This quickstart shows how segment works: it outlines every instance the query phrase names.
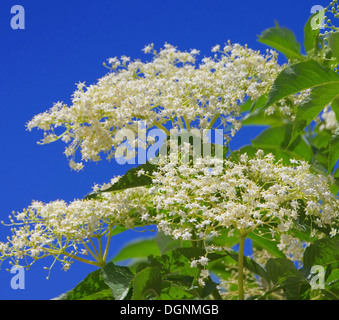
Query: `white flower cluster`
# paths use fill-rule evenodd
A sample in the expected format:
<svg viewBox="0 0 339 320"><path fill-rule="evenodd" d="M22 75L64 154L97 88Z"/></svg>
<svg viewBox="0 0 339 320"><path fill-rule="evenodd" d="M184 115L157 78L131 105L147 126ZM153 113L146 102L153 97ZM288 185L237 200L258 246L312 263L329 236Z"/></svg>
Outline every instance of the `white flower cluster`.
<svg viewBox="0 0 339 320"><path fill-rule="evenodd" d="M132 61L127 57L109 59L111 72L100 79L96 84L88 86L80 82L72 98L72 106L60 102L55 104L49 111L35 116L26 126L30 130L36 127L45 131L42 143L48 143L61 139L67 144L65 154L70 160L70 166L77 171L83 168L83 161L100 161L100 153L106 153L108 159L113 158L115 149L123 142L118 132L123 129L128 129L137 134L139 121L144 121L150 129L155 126L162 128L168 123L173 127L179 126L188 128L194 122L202 129L211 127L220 116L224 125L230 125L232 135L241 128L238 119L240 112L240 104L250 97L254 101L268 90L281 69L276 60L278 54L269 50L265 56L242 45L229 43L219 52L220 46L213 48L214 57L204 57L198 65L196 57L200 52L194 49L189 52L181 52L168 43L157 53L151 44L144 49L145 53L152 52L154 56L151 62ZM75 162L75 153L79 147L81 151L81 162ZM136 135L135 142L139 141Z"/></svg>
<svg viewBox="0 0 339 320"><path fill-rule="evenodd" d="M320 120L321 120L319 129L320 131L327 130L332 132L336 130L339 126L339 125L335 112L329 107L331 106L326 106L320 116Z"/></svg>
<svg viewBox="0 0 339 320"><path fill-rule="evenodd" d="M53 256L56 260L60 260L67 269L70 260L84 256L88 254L90 250L86 243L91 242L91 238L99 238L108 233L116 226L122 226L127 229L135 227L140 221L139 214L143 212L145 205L141 203L141 199L145 192L142 188L136 188L114 193L103 193L100 199L76 200L68 204L64 201L55 201L45 204L41 202L34 201L28 208L19 213L14 213L14 216L10 216L12 235L8 237L6 243L0 243L0 262L10 257L16 265L22 258L28 261L31 257L32 263L36 260L48 256ZM99 254L96 258L100 258Z"/></svg>
<svg viewBox="0 0 339 320"><path fill-rule="evenodd" d="M230 235L236 230L241 234L246 234L260 227L270 233L274 239L280 239L279 248L289 256L301 257L292 233L299 228L298 220L306 219L313 227L334 226L339 213L339 200L331 193L328 178L322 175L312 173L309 164L299 161L291 160L291 166L282 165L281 161L276 162L272 153L265 156L260 149L254 158L250 158L245 154L241 155L239 162L219 159L201 158L193 164L177 164L169 163L162 166L154 174L154 186L148 190L153 198L156 213L143 217L147 221L156 223L164 233L184 240L205 239L210 236L217 236L220 229L229 229Z"/></svg>
<svg viewBox="0 0 339 320"><path fill-rule="evenodd" d="M298 106L303 100L309 96L311 91L310 89L307 89L302 91L295 94L293 94L286 98L279 101L266 109L265 110L265 114L269 116L273 115L278 116L279 116L293 122L295 120L296 112Z"/></svg>

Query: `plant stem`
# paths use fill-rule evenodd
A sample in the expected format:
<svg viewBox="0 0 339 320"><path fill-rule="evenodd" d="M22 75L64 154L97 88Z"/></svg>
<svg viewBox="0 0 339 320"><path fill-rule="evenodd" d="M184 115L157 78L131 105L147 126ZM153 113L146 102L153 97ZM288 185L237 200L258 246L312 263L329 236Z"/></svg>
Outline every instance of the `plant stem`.
<svg viewBox="0 0 339 320"><path fill-rule="evenodd" d="M101 267L105 265L104 261L103 260L103 255L102 246L101 237L98 238L99 247L99 251L98 262Z"/></svg>
<svg viewBox="0 0 339 320"><path fill-rule="evenodd" d="M243 278L243 274L244 258L244 248L246 236L246 234L241 234L240 237L239 247L238 260L238 294L239 300L244 300Z"/></svg>
<svg viewBox="0 0 339 320"><path fill-rule="evenodd" d="M216 114L211 120L207 128L209 130L210 128L211 130L214 124L218 119L220 115L221 114Z"/></svg>
<svg viewBox="0 0 339 320"><path fill-rule="evenodd" d="M92 256L93 258L97 260L98 257L93 253L83 240L81 240L82 243L86 249Z"/></svg>
<svg viewBox="0 0 339 320"><path fill-rule="evenodd" d="M218 290L216 288L212 293L213 298L216 300L223 300Z"/></svg>
<svg viewBox="0 0 339 320"><path fill-rule="evenodd" d="M92 240L90 236L89 239L89 240L95 252L97 257L99 257L99 254L97 250L95 245Z"/></svg>
<svg viewBox="0 0 339 320"><path fill-rule="evenodd" d="M101 266L96 262L81 258L82 257L78 257L70 254L66 252L63 252L62 254L71 258L82 262L88 264L93 265L99 267Z"/></svg>
<svg viewBox="0 0 339 320"><path fill-rule="evenodd" d="M108 237L106 244L106 245L103 258L103 262L106 263L108 252L110 244L111 237L112 233L112 227L110 226Z"/></svg>
<svg viewBox="0 0 339 320"><path fill-rule="evenodd" d="M168 137L170 137L170 131L165 128L162 124L156 124L155 126L157 127L164 132L165 132Z"/></svg>
<svg viewBox="0 0 339 320"><path fill-rule="evenodd" d="M189 130L190 129L190 125L185 115L183 117L186 128L186 130Z"/></svg>

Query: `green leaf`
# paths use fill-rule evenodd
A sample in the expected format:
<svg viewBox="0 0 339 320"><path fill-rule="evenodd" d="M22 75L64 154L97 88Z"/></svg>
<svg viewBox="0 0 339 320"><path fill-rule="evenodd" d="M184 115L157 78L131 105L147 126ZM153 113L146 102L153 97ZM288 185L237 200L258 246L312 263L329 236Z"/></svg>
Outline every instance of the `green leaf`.
<svg viewBox="0 0 339 320"><path fill-rule="evenodd" d="M333 176L335 179L339 179L339 168L337 169L335 170L337 171L335 171Z"/></svg>
<svg viewBox="0 0 339 320"><path fill-rule="evenodd" d="M266 268L270 281L275 285L279 285L286 281L288 278L296 276L297 278L304 279L304 277L302 273L296 269L294 263L290 260L286 258L277 258L273 259L269 259L266 264Z"/></svg>
<svg viewBox="0 0 339 320"><path fill-rule="evenodd" d="M294 123L293 130L290 143L294 141L298 135L302 133L305 128L317 117L324 107L330 104L339 94L339 81L333 81L335 82L325 84L320 86L317 86L313 88L310 95L298 106Z"/></svg>
<svg viewBox="0 0 339 320"><path fill-rule="evenodd" d="M329 172L333 172L332 171L337 162L339 158L339 128L337 128L332 137L329 143L329 155L328 159L329 163L328 164L328 168Z"/></svg>
<svg viewBox="0 0 339 320"><path fill-rule="evenodd" d="M303 138L299 137L294 143L287 148L291 138L292 130L292 125L284 125L286 126L268 128L264 131L258 136L252 140L252 145L257 148L267 151L271 151L275 155L277 159L283 158L285 163L289 164L289 158L301 159L305 160L309 162L312 160L313 152L310 146L305 142Z"/></svg>
<svg viewBox="0 0 339 320"><path fill-rule="evenodd" d="M154 238L150 239L141 239L127 244L112 260L113 262L117 262L132 259L138 258L147 257L151 255L156 256L160 256L161 254L159 249Z"/></svg>
<svg viewBox="0 0 339 320"><path fill-rule="evenodd" d="M247 101L243 103L240 107L241 112L245 112L250 111L254 103L251 99L248 99Z"/></svg>
<svg viewBox="0 0 339 320"><path fill-rule="evenodd" d="M243 147L242 147L239 149L232 152L228 157L228 158L230 161L239 162L240 160L240 156L245 153L250 157L254 157L258 149L250 145L248 145Z"/></svg>
<svg viewBox="0 0 339 320"><path fill-rule="evenodd" d="M195 295L192 294L186 291L188 290L182 287L183 286L176 285L172 283L166 283L163 285L163 289L161 295L161 299L164 300L187 300L196 299Z"/></svg>
<svg viewBox="0 0 339 320"><path fill-rule="evenodd" d="M316 132L316 134L312 139L312 145L316 147L316 148L320 150L324 150L328 149L329 143L330 140L332 136L330 132L327 130L324 130ZM326 167L327 165L327 158L326 160Z"/></svg>
<svg viewBox="0 0 339 320"><path fill-rule="evenodd" d="M331 106L331 108L334 112L335 113L337 122L339 123L339 98L338 96L332 101Z"/></svg>
<svg viewBox="0 0 339 320"><path fill-rule="evenodd" d="M94 293L90 295L80 298L79 300L95 301L96 300L114 300L114 299L112 295L112 291L111 289L107 289L99 292Z"/></svg>
<svg viewBox="0 0 339 320"><path fill-rule="evenodd" d="M259 108L261 108L266 104L267 100L267 95L263 95L260 97L255 101L250 99L249 99L244 103L240 106L242 114L244 112L251 111L251 112Z"/></svg>
<svg viewBox="0 0 339 320"><path fill-rule="evenodd" d="M335 195L337 196L339 191L339 168L337 168L334 173L333 175L334 181L334 182L331 186L331 192Z"/></svg>
<svg viewBox="0 0 339 320"><path fill-rule="evenodd" d="M177 250L179 249L175 249L165 253L160 256L148 256L148 262L139 268L137 269L139 273L142 268L151 267L157 267L163 272L164 276L171 274L183 274L192 276L192 274L188 273L186 268L190 267L189 261ZM190 268L189 271L195 270Z"/></svg>
<svg viewBox="0 0 339 320"><path fill-rule="evenodd" d="M301 271L297 270L293 262L285 258L278 258L276 259L269 259L266 265L267 274L272 284L277 287L283 287L286 299L291 300L299 300L301 292L302 287L308 284L307 280L306 280Z"/></svg>
<svg viewBox="0 0 339 320"><path fill-rule="evenodd" d="M118 300L123 300L127 295L130 289L131 282L135 275L130 271L128 267L115 265L113 262L108 262L102 270L102 276L106 284L109 286L113 293L114 297Z"/></svg>
<svg viewBox="0 0 339 320"><path fill-rule="evenodd" d="M138 171L143 170L150 175L156 170L157 166L148 162L147 163L131 169L126 172L117 182L107 189L96 192L92 192L84 198L87 199L95 198L102 193L107 192L118 191L138 187L150 185L152 184L152 179L148 176L142 175L138 176Z"/></svg>
<svg viewBox="0 0 339 320"><path fill-rule="evenodd" d="M202 289L200 294L201 298L205 298L212 294L216 289L218 284L211 280L208 280L204 282L206 283Z"/></svg>
<svg viewBox="0 0 339 320"><path fill-rule="evenodd" d="M307 54L311 54L318 50L319 49L318 44L318 38L320 31L320 25L324 18L325 12L324 10L321 10L310 17L306 23L304 29L304 44L305 50ZM314 25L317 19L319 21L317 28L313 28L313 23Z"/></svg>
<svg viewBox="0 0 339 320"><path fill-rule="evenodd" d="M271 126L280 126L285 124L285 122L284 118L279 115L280 114L275 113L271 115L266 115L265 110L259 109L247 114L243 117L241 121L242 125L255 125L264 126L262 125Z"/></svg>
<svg viewBox="0 0 339 320"><path fill-rule="evenodd" d="M232 265L235 270L237 267L237 261L233 259L233 258L229 256L226 256L222 259L221 259L211 262L208 267L209 271L217 276L218 276L219 279L223 279L224 281L228 280L232 278L232 274L230 268L226 269L225 266L231 267Z"/></svg>
<svg viewBox="0 0 339 320"><path fill-rule="evenodd" d="M191 247L189 248L179 248L174 250L177 252L178 252L190 261L193 260L200 259L201 257L206 255L206 250L198 247ZM207 259L208 257L209 261L213 261L224 258L224 257L226 253L222 252L218 253L213 253L213 252L207 254Z"/></svg>
<svg viewBox="0 0 339 320"><path fill-rule="evenodd" d="M133 282L133 293L132 300L145 300L149 294L156 297L160 297L162 289L162 278L161 273L159 268L155 267L149 267L144 269L140 272L135 275Z"/></svg>
<svg viewBox="0 0 339 320"><path fill-rule="evenodd" d="M248 234L248 238L252 240L254 245L258 247L266 250L273 255L278 258L285 258L285 257L284 253L279 250L275 241L271 241L273 240L267 228L263 228L259 229L261 230L263 234L259 236L256 232L252 231L252 232Z"/></svg>
<svg viewBox="0 0 339 320"><path fill-rule="evenodd" d="M111 236L113 236L121 233L128 230L128 229L125 228L125 227L117 225L117 226L114 227L112 231Z"/></svg>
<svg viewBox="0 0 339 320"><path fill-rule="evenodd" d="M189 275L180 274L176 273L174 273L167 275L165 279L164 277L164 280L171 281L178 284L182 286L191 287L193 283L194 277Z"/></svg>
<svg viewBox="0 0 339 320"><path fill-rule="evenodd" d="M222 229L218 231L219 235L217 237L213 237L211 238L206 241L208 244L213 244L217 246L224 247L231 247L239 243L239 233L236 229L232 236L229 236L228 234L230 230L228 229Z"/></svg>
<svg viewBox="0 0 339 320"><path fill-rule="evenodd" d="M339 238L327 238L316 241L306 248L303 259L303 268L311 268L316 265L320 265L324 267L331 264L339 262Z"/></svg>
<svg viewBox="0 0 339 320"><path fill-rule="evenodd" d="M326 277L326 285L330 287L336 287L336 289L339 289L339 270L338 268L334 268L330 273L328 277Z"/></svg>
<svg viewBox="0 0 339 320"><path fill-rule="evenodd" d="M298 63L284 69L277 77L269 93L268 100L264 108L266 108L283 99L293 94L295 94L307 89L328 84L339 83L339 75L331 69L323 66L314 60L311 59L306 61Z"/></svg>
<svg viewBox="0 0 339 320"><path fill-rule="evenodd" d="M244 259L244 267L250 271L266 280L268 280L268 276L265 267L256 262L248 257L245 256ZM238 260L239 255L238 252L231 250L227 250L227 254L233 259L237 262Z"/></svg>
<svg viewBox="0 0 339 320"><path fill-rule="evenodd" d="M301 59L303 58L300 52L300 43L296 39L294 33L290 30L284 27L280 28L277 23L276 26L268 29L263 32L259 37L258 41L271 47L282 53L289 59Z"/></svg>
<svg viewBox="0 0 339 320"><path fill-rule="evenodd" d="M114 298L111 291L108 286L105 282L101 274L101 270L96 270L87 275L85 279L79 283L76 287L64 294L55 299L58 300L82 300L90 299L90 297L94 298L93 294L97 298L99 297L107 299L114 300ZM107 290L110 290L110 296L107 291Z"/></svg>
<svg viewBox="0 0 339 320"><path fill-rule="evenodd" d="M333 32L335 33L330 33L328 36L328 44L331 50L334 57L336 58L337 62L339 62L339 32Z"/></svg>
<svg viewBox="0 0 339 320"><path fill-rule="evenodd" d="M204 256L206 252L204 249L196 247L193 247L189 248L179 248L174 250L182 255L187 259L189 260L198 259L203 256Z"/></svg>
<svg viewBox="0 0 339 320"><path fill-rule="evenodd" d="M182 240L178 239L177 240L173 240L173 238L167 235L160 231L157 231L157 234L155 238L155 241L161 253L162 254L173 249L181 247L182 243Z"/></svg>

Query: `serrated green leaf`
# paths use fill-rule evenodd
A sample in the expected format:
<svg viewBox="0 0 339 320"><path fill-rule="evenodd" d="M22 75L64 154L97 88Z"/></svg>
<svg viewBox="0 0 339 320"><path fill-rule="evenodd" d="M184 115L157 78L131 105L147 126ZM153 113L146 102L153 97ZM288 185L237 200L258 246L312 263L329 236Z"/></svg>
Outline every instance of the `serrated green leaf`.
<svg viewBox="0 0 339 320"><path fill-rule="evenodd" d="M318 38L321 28L320 30L320 25L324 18L325 12L324 10L321 10L310 17L306 23L304 29L304 44L305 50L307 54L311 54L318 50L319 49L318 44ZM314 28L314 23L315 25L316 20L318 20L317 28Z"/></svg>
<svg viewBox="0 0 339 320"><path fill-rule="evenodd" d="M319 86L313 88L310 95L298 106L295 119L293 126L293 130L290 143L291 143L295 140L297 136L301 134L306 127L318 116L325 106L329 105L339 94L339 81L334 81L334 82Z"/></svg>
<svg viewBox="0 0 339 320"><path fill-rule="evenodd" d="M252 240L254 245L258 247L266 250L274 256L278 258L285 258L285 255L278 249L276 241L271 241L273 240L269 233L267 228L263 228L259 229L261 230L263 234L261 235L257 234L257 232L253 231L252 232L248 234L248 238Z"/></svg>
<svg viewBox="0 0 339 320"><path fill-rule="evenodd" d="M310 162L313 156L313 152L310 146L300 137L294 141L294 143L287 148L291 138L292 130L292 125L284 125L286 126L275 127L269 128L264 131L258 136L252 140L252 145L256 148L268 151L270 151L279 159L277 156L282 156L282 154L285 154L284 159L289 165L289 158L302 159Z"/></svg>
<svg viewBox="0 0 339 320"><path fill-rule="evenodd" d="M204 249L195 247L190 247L192 248L179 248L174 250L182 255L187 259L189 260L198 259L206 254L206 252Z"/></svg>
<svg viewBox="0 0 339 320"><path fill-rule="evenodd" d="M239 149L232 152L228 157L228 158L230 161L239 162L240 160L240 155L245 153L250 157L254 157L258 149L253 147L254 146L248 145L243 147L242 147Z"/></svg>
<svg viewBox="0 0 339 320"><path fill-rule="evenodd" d="M102 270L102 276L105 282L111 289L114 296L117 300L123 300L127 295L130 289L131 282L135 275L130 271L128 267L116 265L112 262L107 263Z"/></svg>
<svg viewBox="0 0 339 320"><path fill-rule="evenodd" d="M181 285L182 286L191 287L193 282L194 278L193 276L186 275L175 273L173 273L168 275L163 279L165 280L173 282Z"/></svg>
<svg viewBox="0 0 339 320"><path fill-rule="evenodd" d="M244 256L244 267L250 271L266 280L268 280L267 272L266 271L265 267L256 262L248 257ZM233 250L228 250L226 251L229 256L237 262L238 261L239 253Z"/></svg>
<svg viewBox="0 0 339 320"><path fill-rule="evenodd" d="M324 130L316 133L316 134L312 139L312 143L317 149L321 149L323 150L328 149L329 143L330 140L332 136L330 132L328 130ZM326 162L327 164L327 160L326 158Z"/></svg>
<svg viewBox="0 0 339 320"><path fill-rule="evenodd" d="M298 270L296 268L293 262L285 258L277 258L275 259L269 259L266 265L266 268L269 279L274 286L278 287L280 286L284 288L286 299L291 300L299 300L302 292L302 286L309 285L303 274ZM304 290L309 288L307 286Z"/></svg>
<svg viewBox="0 0 339 320"><path fill-rule="evenodd" d="M264 112L266 111L261 109L256 109L256 110L244 116L241 121L242 125L247 126L247 125L258 126L279 126L284 125L286 121L279 115L278 114L268 115Z"/></svg>
<svg viewBox="0 0 339 320"><path fill-rule="evenodd" d="M125 228L125 227L117 225L118 226L115 226L112 230L111 236L113 236L119 234L128 230L128 229Z"/></svg>
<svg viewBox="0 0 339 320"><path fill-rule="evenodd" d="M284 27L279 27L277 24L275 27L267 29L260 35L258 41L271 47L282 53L289 59L301 59L303 58L300 52L300 43L296 39L294 33L290 30Z"/></svg>
<svg viewBox="0 0 339 320"><path fill-rule="evenodd" d="M117 182L107 189L96 192L92 192L85 197L85 199L90 199L95 198L102 193L107 192L118 191L127 189L132 188L146 186L152 184L152 179L148 176L142 175L138 176L138 172L143 169L146 173L147 171L149 176L150 175L155 171L157 166L148 162L147 163L131 169L126 172Z"/></svg>
<svg viewBox="0 0 339 320"><path fill-rule="evenodd" d="M228 229L223 229L218 231L219 235L216 237L212 237L214 238L207 239L207 243L222 247L229 247L229 248L239 243L239 232L235 230L234 234L232 236L228 236L228 234L230 230Z"/></svg>
<svg viewBox="0 0 339 320"><path fill-rule="evenodd" d="M97 292L79 299L80 300L94 301L99 300L114 300L111 289L105 289L107 290L103 290L99 292Z"/></svg>
<svg viewBox="0 0 339 320"><path fill-rule="evenodd" d="M165 282L163 286L164 287L161 294L161 299L164 300L187 300L196 299L196 298L193 294L189 293L186 289L181 286L173 284L173 283L167 285L167 287Z"/></svg>
<svg viewBox="0 0 339 320"><path fill-rule="evenodd" d="M316 241L306 248L303 258L303 268L311 268L316 265L319 265L324 267L333 263L339 263L339 238L327 238L321 239Z"/></svg>
<svg viewBox="0 0 339 320"><path fill-rule="evenodd" d="M328 166L328 168L329 172L333 172L332 171L337 162L339 158L339 127L334 133L331 139L330 138L329 147Z"/></svg>
<svg viewBox="0 0 339 320"><path fill-rule="evenodd" d="M86 276L84 280L83 280L75 287L71 290L55 299L58 300L76 300L87 299L95 294L102 295L104 291L107 293L108 286L105 282L101 274L101 270L95 270ZM111 292L110 299L115 300ZM108 297L105 293L105 297L108 298Z"/></svg>
<svg viewBox="0 0 339 320"><path fill-rule="evenodd" d="M149 267L144 269L140 272L135 275L133 282L133 293L132 300L145 300L149 294L156 297L161 297L162 285L162 278L161 273L159 268L155 267Z"/></svg>
<svg viewBox="0 0 339 320"><path fill-rule="evenodd" d="M283 99L307 89L313 88L317 86L323 86L327 84L339 83L339 75L331 69L323 66L314 60L310 59L309 60L295 64L284 69L277 77L268 95L268 101L264 107L266 108Z"/></svg>
<svg viewBox="0 0 339 320"><path fill-rule="evenodd" d="M182 243L182 240L179 239L175 240L171 237L167 235L160 231L157 231L157 234L155 238L155 241L161 253L162 254L173 249L181 247Z"/></svg>
<svg viewBox="0 0 339 320"><path fill-rule="evenodd" d="M339 123L339 96L337 96L331 103L331 108L334 112L336 117L337 122Z"/></svg>
<svg viewBox="0 0 339 320"><path fill-rule="evenodd" d="M212 294L216 289L218 284L211 280L208 280L204 282L206 283L202 289L200 294L201 298L205 298Z"/></svg>
<svg viewBox="0 0 339 320"><path fill-rule="evenodd" d="M154 238L150 239L142 239L128 243L112 260L114 263L126 260L138 258L147 257L151 255L156 256L160 256L161 254L159 249Z"/></svg>
<svg viewBox="0 0 339 320"><path fill-rule="evenodd" d="M286 281L288 278L292 277L296 277L301 279L305 279L302 273L296 269L294 263L290 260L286 258L276 258L274 259L269 259L266 264L266 268L269 278L272 282L275 285L279 285Z"/></svg>
<svg viewBox="0 0 339 320"><path fill-rule="evenodd" d="M262 95L262 96L257 99L258 100L253 100L249 99L239 107L242 113L249 111L252 112L263 107L266 104L267 100L267 95Z"/></svg>
<svg viewBox="0 0 339 320"><path fill-rule="evenodd" d="M339 32L333 32L335 33L330 33L328 36L328 44L331 50L333 55L337 60L338 63L339 61Z"/></svg>

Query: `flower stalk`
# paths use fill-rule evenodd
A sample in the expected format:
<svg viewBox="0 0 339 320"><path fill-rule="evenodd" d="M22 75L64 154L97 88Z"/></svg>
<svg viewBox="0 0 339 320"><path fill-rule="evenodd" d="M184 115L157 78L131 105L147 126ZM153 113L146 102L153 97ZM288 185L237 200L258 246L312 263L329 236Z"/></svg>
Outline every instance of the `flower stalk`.
<svg viewBox="0 0 339 320"><path fill-rule="evenodd" d="M238 299L240 300L244 300L244 288L243 284L244 280L243 277L244 257L244 248L245 244L246 234L241 234L239 238L240 238L239 244L238 263Z"/></svg>

